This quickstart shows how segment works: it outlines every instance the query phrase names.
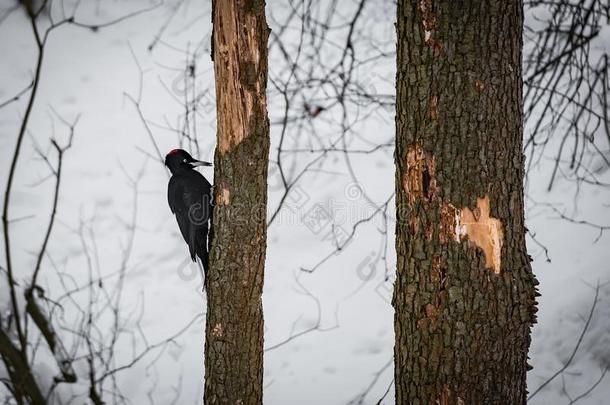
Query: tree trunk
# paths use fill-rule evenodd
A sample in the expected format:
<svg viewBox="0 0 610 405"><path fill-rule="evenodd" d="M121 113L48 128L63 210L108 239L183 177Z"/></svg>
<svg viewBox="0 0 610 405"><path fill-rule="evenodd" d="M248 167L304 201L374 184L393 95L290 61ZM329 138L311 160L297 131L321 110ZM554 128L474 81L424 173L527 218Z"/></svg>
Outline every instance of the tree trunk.
<svg viewBox="0 0 610 405"><path fill-rule="evenodd" d="M535 320L537 283L532 273L525 243L523 190L524 158L522 151L522 79L521 74L522 2L517 0L399 0L397 15L397 48L396 185L397 222L396 230L397 276L393 300L395 311L395 381L396 404L525 404L527 360L531 327Z"/></svg>
<svg viewBox="0 0 610 405"><path fill-rule="evenodd" d="M261 404L263 372L263 332L262 293L266 246L266 223L267 177L269 142L269 125L266 108L267 64L267 45L269 30L265 20L265 1L229 0L216 0L213 4L213 57L215 74L217 105L217 145L215 157L215 203L211 236L210 267L207 283L207 312L205 358L204 404Z"/></svg>

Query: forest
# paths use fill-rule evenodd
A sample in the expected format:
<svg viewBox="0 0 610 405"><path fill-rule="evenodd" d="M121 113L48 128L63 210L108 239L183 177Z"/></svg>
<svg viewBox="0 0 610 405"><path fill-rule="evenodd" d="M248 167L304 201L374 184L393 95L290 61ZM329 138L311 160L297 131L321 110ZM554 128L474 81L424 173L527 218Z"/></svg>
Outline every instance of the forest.
<svg viewBox="0 0 610 405"><path fill-rule="evenodd" d="M2 247L0 257L0 399L4 405L131 404L345 404L607 404L610 393L610 73L610 2L599 0L0 0L0 194L2 198Z"/></svg>

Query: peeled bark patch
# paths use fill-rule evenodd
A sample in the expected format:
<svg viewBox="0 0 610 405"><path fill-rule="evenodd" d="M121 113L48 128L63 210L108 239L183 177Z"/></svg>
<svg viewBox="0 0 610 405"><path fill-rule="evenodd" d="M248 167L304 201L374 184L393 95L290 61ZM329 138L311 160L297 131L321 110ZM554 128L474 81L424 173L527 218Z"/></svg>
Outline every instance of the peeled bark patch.
<svg viewBox="0 0 610 405"><path fill-rule="evenodd" d="M447 243L450 241L460 242L458 227L460 215L460 211L450 203L444 202L441 207L441 214L440 229L439 236L441 243Z"/></svg>
<svg viewBox="0 0 610 405"><path fill-rule="evenodd" d="M460 210L456 231L460 241L466 237L484 252L486 264L486 267L492 268L496 274L500 274L501 270L501 252L503 241L503 227L501 222L497 219L490 216L490 201L488 196L484 196L483 198L477 199L477 206L473 211L467 207Z"/></svg>
<svg viewBox="0 0 610 405"><path fill-rule="evenodd" d="M422 16L422 23L424 30L424 38L426 43L429 43L431 39L433 30L436 28L437 22L436 16L434 13L432 0L420 0L418 6L420 12Z"/></svg>
<svg viewBox="0 0 610 405"><path fill-rule="evenodd" d="M436 404L441 405L450 405L455 404L460 405L464 405L464 400L459 396L454 393L449 387L450 386L445 385L443 390L439 398L435 402Z"/></svg>
<svg viewBox="0 0 610 405"><path fill-rule="evenodd" d="M489 196L477 199L477 207L472 210L468 207L458 209L450 202L443 199L436 180L436 165L434 156L425 150L418 144L414 144L408 149L405 160L405 169L402 181L403 188L408 197L409 204L412 208L416 201L421 201L428 207L434 205L440 208L440 217L438 237L441 243L460 242L466 238L484 252L487 267L492 268L497 275L501 272L501 252L503 241L503 229L501 221L490 216L490 201ZM420 220L412 209L407 219L411 230L415 235L420 229ZM432 227L427 227L424 234L428 240L432 239L434 233Z"/></svg>
<svg viewBox="0 0 610 405"><path fill-rule="evenodd" d="M215 200L216 205L229 205L230 203L230 191L227 186L222 186L218 191Z"/></svg>
<svg viewBox="0 0 610 405"><path fill-rule="evenodd" d="M222 337L224 334L224 329L222 325L222 324L219 323L215 325L213 330L212 333L215 337Z"/></svg>
<svg viewBox="0 0 610 405"><path fill-rule="evenodd" d="M266 114L266 58L262 59L258 45L262 42L267 43L268 28L257 23L259 16L239 1L218 1L215 5L215 11L213 15L213 59L216 78L217 116L219 132L218 143L218 150L223 154L242 142L247 137L258 130L256 122L258 118Z"/></svg>
<svg viewBox="0 0 610 405"><path fill-rule="evenodd" d="M418 199L425 198L430 201L436 194L435 163L433 156L425 151L420 145L415 144L408 150L405 161L406 169L403 179L403 187L408 196L411 203Z"/></svg>

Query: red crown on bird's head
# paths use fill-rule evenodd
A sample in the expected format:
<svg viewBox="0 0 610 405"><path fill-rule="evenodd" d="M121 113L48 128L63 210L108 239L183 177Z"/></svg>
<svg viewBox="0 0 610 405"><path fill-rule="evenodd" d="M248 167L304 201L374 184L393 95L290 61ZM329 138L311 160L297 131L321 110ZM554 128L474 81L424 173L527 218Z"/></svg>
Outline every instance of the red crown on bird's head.
<svg viewBox="0 0 610 405"><path fill-rule="evenodd" d="M178 153L179 149L173 149L169 151L167 155L172 155Z"/></svg>

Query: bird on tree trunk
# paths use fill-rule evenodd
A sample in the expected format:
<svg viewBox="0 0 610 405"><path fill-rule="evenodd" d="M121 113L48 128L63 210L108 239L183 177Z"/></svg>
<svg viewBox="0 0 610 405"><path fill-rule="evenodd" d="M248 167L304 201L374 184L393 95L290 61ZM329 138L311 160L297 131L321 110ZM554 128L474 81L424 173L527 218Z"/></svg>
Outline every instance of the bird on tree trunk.
<svg viewBox="0 0 610 405"><path fill-rule="evenodd" d="M166 155L165 164L172 174L168 186L168 202L171 210L175 215L182 235L189 248L190 257L195 263L197 255L201 260L204 271L204 286L207 278L209 252L208 247L208 237L209 225L212 215L212 186L202 174L194 169L200 166L212 166L211 163L194 159L189 153L181 149L173 149Z"/></svg>

